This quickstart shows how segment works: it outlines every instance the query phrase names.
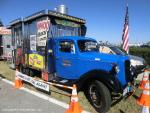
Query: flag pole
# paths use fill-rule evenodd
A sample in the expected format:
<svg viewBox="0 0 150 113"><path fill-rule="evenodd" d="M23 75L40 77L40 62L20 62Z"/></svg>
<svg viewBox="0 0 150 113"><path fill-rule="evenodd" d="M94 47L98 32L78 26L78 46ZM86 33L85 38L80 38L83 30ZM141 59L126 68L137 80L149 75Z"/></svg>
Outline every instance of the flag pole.
<svg viewBox="0 0 150 113"><path fill-rule="evenodd" d="M129 54L129 22L128 9L128 2L126 6L126 11L125 18L123 31L122 38L122 48L125 52L126 51L127 54Z"/></svg>

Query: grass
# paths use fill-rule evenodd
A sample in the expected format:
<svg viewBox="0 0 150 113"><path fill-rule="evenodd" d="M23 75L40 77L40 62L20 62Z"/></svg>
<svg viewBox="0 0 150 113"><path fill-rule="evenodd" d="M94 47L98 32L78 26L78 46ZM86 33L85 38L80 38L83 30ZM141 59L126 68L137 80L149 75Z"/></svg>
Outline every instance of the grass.
<svg viewBox="0 0 150 113"><path fill-rule="evenodd" d="M110 108L110 110L106 113L140 113L141 109L141 107L140 106L136 104L136 99L140 96L141 92L140 90L137 90L134 95L125 100L125 99L122 100L118 103ZM69 96L70 94L65 92L65 91L59 89L55 87L51 86L50 87L51 90L50 93L48 93L38 90L32 86L28 84L24 84L24 86L28 88L39 92L44 94L45 95L49 95L49 96L64 102L69 104L70 100L70 96ZM9 80L14 81L15 75L15 71L11 69L8 67L8 63L6 62L4 62L0 61L0 74L3 78L4 77ZM90 104L83 93L84 92L79 92L79 101L84 110L90 111L92 113L96 113L96 112L92 106Z"/></svg>

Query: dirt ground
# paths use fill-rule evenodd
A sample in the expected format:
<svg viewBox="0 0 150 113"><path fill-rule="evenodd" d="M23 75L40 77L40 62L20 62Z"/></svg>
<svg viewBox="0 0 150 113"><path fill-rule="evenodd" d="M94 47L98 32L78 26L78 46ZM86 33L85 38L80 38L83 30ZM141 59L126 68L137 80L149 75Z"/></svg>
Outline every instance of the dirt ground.
<svg viewBox="0 0 150 113"><path fill-rule="evenodd" d="M137 89L134 95L126 99L123 99L119 102L112 106L108 112L106 113L140 113L141 111L141 106L137 105L136 100L140 95L141 93L142 92L138 89ZM69 103L70 99L69 93L64 92L64 91L52 86L50 86L51 91L49 92L51 93L45 93L47 92L40 91L36 89L30 85L28 84L24 84L25 87L35 90L46 95L48 95L57 99L64 102ZM9 80L14 81L15 75L15 71L9 68L8 65L10 65L6 62L0 61L0 76L3 77L4 77ZM79 92L79 101L83 109L92 113L97 113L85 97L83 93L84 92Z"/></svg>

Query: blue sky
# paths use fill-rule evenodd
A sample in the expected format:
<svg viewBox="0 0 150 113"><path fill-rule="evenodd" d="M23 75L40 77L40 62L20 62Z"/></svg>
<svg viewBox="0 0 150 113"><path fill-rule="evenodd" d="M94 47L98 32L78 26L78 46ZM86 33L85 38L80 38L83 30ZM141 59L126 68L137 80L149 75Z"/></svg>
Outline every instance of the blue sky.
<svg viewBox="0 0 150 113"><path fill-rule="evenodd" d="M25 17L32 14L33 13L44 9L48 9L52 10L57 6L61 4L66 4L69 9L69 14L73 16L80 17L86 19L87 23L87 36L92 37L99 41L101 40L104 41L108 41L112 43L120 43L122 34L125 15L126 2L128 1L129 9L129 39L130 43L139 43L146 42L150 41L150 0L0 0L0 17L4 24L8 25L10 21L20 17Z"/></svg>

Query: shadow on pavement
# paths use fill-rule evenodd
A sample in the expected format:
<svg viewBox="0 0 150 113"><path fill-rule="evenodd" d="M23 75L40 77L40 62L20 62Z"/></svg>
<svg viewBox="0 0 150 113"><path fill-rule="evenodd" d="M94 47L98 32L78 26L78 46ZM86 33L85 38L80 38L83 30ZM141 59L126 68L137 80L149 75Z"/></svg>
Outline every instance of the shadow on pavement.
<svg viewBox="0 0 150 113"><path fill-rule="evenodd" d="M138 96L134 94L133 97L136 99L140 98Z"/></svg>
<svg viewBox="0 0 150 113"><path fill-rule="evenodd" d="M0 73L0 77L4 79L7 78L5 77L1 74Z"/></svg>
<svg viewBox="0 0 150 113"><path fill-rule="evenodd" d="M111 107L115 106L116 104L120 102L123 98L122 97L116 100L114 100L114 101L111 105Z"/></svg>
<svg viewBox="0 0 150 113"><path fill-rule="evenodd" d="M119 108L120 113L126 113L120 109Z"/></svg>

